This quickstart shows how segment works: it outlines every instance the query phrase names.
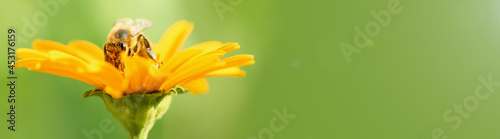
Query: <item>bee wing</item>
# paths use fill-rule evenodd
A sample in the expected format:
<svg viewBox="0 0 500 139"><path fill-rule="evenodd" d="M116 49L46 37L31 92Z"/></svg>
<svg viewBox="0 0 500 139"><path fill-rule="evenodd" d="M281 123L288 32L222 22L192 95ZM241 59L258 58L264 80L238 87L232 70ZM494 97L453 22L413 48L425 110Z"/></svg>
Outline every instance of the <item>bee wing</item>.
<svg viewBox="0 0 500 139"><path fill-rule="evenodd" d="M122 18L124 19L119 19L115 21L114 26L119 26L127 24L132 24L135 22L130 18Z"/></svg>
<svg viewBox="0 0 500 139"><path fill-rule="evenodd" d="M146 29L152 26L153 24L149 20L143 19L136 19L132 27L131 26L132 32L132 36L134 36L145 29Z"/></svg>

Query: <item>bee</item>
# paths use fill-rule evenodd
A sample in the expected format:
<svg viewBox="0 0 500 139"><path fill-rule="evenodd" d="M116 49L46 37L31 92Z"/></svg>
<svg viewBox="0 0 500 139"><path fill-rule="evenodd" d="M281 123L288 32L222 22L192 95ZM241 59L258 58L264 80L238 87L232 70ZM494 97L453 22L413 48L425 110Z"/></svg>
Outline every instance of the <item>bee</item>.
<svg viewBox="0 0 500 139"><path fill-rule="evenodd" d="M104 45L104 49L105 61L110 63L114 66L119 70L123 72L125 68L123 61L123 58L127 57L131 57L136 55L144 58L148 58L155 61L157 60L156 56L151 49L151 43L142 32L144 30L152 26L151 22L145 19L137 19L134 21L129 18L124 19L120 19L115 22L114 26L108 35L107 41Z"/></svg>

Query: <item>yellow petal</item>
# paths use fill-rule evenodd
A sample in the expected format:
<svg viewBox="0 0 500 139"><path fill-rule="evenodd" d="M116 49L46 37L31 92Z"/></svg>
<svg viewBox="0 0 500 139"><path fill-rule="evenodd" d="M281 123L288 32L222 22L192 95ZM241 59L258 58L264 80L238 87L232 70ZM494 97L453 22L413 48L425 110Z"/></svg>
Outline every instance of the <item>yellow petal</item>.
<svg viewBox="0 0 500 139"><path fill-rule="evenodd" d="M91 75L95 77L100 81L107 87L115 88L113 89L123 91L122 86L122 84L124 80L121 72L112 65L106 62L102 62L90 65L88 71L87 71L89 75Z"/></svg>
<svg viewBox="0 0 500 139"><path fill-rule="evenodd" d="M201 52L207 52L211 51L216 50L219 48L223 47L223 44L221 42L215 41L206 41L208 42L203 42L195 45L188 48L186 49L199 49L203 51Z"/></svg>
<svg viewBox="0 0 500 139"><path fill-rule="evenodd" d="M53 63L59 63L67 65L72 65L72 66L81 68L85 70L89 69L88 68L88 64L84 61L83 60L76 57L72 55L58 51L49 51L49 54Z"/></svg>
<svg viewBox="0 0 500 139"><path fill-rule="evenodd" d="M173 78L186 75L189 74L194 71L198 71L202 69L210 67L210 66L215 64L220 63L219 56L217 55L205 55L191 61L187 62L180 67L179 68L179 69L174 72L170 78Z"/></svg>
<svg viewBox="0 0 500 139"><path fill-rule="evenodd" d="M174 86L182 82L192 79L206 76L208 73L226 68L244 66L254 64L253 55L236 55L219 61L220 55L214 54L210 55L204 55L190 61L184 64L170 76L160 88L163 89L169 89ZM245 74L241 72L236 74L237 75ZM218 74L223 74L222 72Z"/></svg>
<svg viewBox="0 0 500 139"><path fill-rule="evenodd" d="M215 50L208 52L203 55L217 55L219 59L220 58L222 57L227 53L225 51L219 50Z"/></svg>
<svg viewBox="0 0 500 139"><path fill-rule="evenodd" d="M153 71L151 76L148 79L147 77L147 82L149 83L145 88L146 90L151 91L155 90L159 90L160 87L170 75L170 73L162 72L158 71Z"/></svg>
<svg viewBox="0 0 500 139"><path fill-rule="evenodd" d="M222 57L225 53L225 51L220 50L216 50L221 48L224 46L222 43L215 41L209 41L207 42L200 43L187 49L185 49L180 52L175 54L166 62L163 65L159 70L161 74L166 74L170 75L170 74L175 72L176 71L181 67L189 67L189 63L194 63L189 61L194 60L201 56L206 55L218 55L218 58ZM157 81L161 82L165 82L166 77ZM158 85L154 87L158 88Z"/></svg>
<svg viewBox="0 0 500 139"><path fill-rule="evenodd" d="M206 74L205 77L222 76L226 76L241 77L245 76L246 72L241 70L239 67L228 67L230 68L225 68L213 71Z"/></svg>
<svg viewBox="0 0 500 139"><path fill-rule="evenodd" d="M97 88L101 88L102 89L105 85L100 82L97 80L92 78L92 76L90 76L83 74L77 73L70 71L63 70L57 69L40 69L36 70L32 70L35 71L42 72L56 75L70 78L78 80L89 84Z"/></svg>
<svg viewBox="0 0 500 139"><path fill-rule="evenodd" d="M230 57L226 58L220 61L226 62L228 67L235 66L245 66L254 64L256 62L253 60L254 56L253 55L241 54L242 55L237 55Z"/></svg>
<svg viewBox="0 0 500 139"><path fill-rule="evenodd" d="M38 51L42 52L47 53L50 51L58 51L72 55L79 58L88 63L96 61L103 60L104 56L103 51L99 47L92 43L85 41L74 41L72 42L67 46L57 42L52 41L48 41L36 40L33 43L33 48Z"/></svg>
<svg viewBox="0 0 500 139"><path fill-rule="evenodd" d="M198 78L185 82L179 85L185 89L190 90L188 91L194 94L200 93L204 93L208 91L209 87L209 86L205 78Z"/></svg>
<svg viewBox="0 0 500 139"><path fill-rule="evenodd" d="M102 61L98 61L89 65L80 59L78 59L71 55L57 51L49 51L52 57L52 61L45 63L41 63L42 67L41 68L45 67L49 67L62 69L66 70L71 71L89 76L97 82L104 84L104 86L109 86L113 88L120 88L123 81L122 73L112 65L106 62Z"/></svg>
<svg viewBox="0 0 500 139"><path fill-rule="evenodd" d="M33 49L37 50L41 52L46 52L56 50L65 52L66 50L67 52L67 47L65 45L58 42L47 40L34 40L32 44Z"/></svg>
<svg viewBox="0 0 500 139"><path fill-rule="evenodd" d="M222 60L220 61L226 64L210 71L203 75L198 75L202 77L222 76L228 76L241 77L246 75L245 71L240 70L239 66L244 66L254 64L255 62L253 59L253 55L238 55L231 57Z"/></svg>
<svg viewBox="0 0 500 139"><path fill-rule="evenodd" d="M70 55L57 51L50 51L51 59L30 58L26 58L21 60L17 60L16 67L28 67L26 68L37 70L41 68L46 68L63 70L70 71L77 73L80 73L88 69L88 64Z"/></svg>
<svg viewBox="0 0 500 139"><path fill-rule="evenodd" d="M189 50L184 50L179 53L173 56L179 56L177 57L173 57L165 64L165 67L160 68L160 72L165 72L172 73L180 69L182 69L188 67L192 64L196 64L196 63L192 61L200 60L198 59L203 56L208 56L212 57L216 59L220 58L226 54L226 52L219 50L215 50L201 54L201 51L198 49L187 49Z"/></svg>
<svg viewBox="0 0 500 139"><path fill-rule="evenodd" d="M214 53L218 53L220 56L221 57L226 54L226 53L239 48L239 46L237 43L227 44L225 45L220 42L214 41L210 41L206 42L200 43L187 49L183 50L184 51L194 49L198 49L203 51L201 53L197 55L192 57L192 59L196 58L202 55L207 55Z"/></svg>
<svg viewBox="0 0 500 139"><path fill-rule="evenodd" d="M218 57L217 55L206 55L198 58L194 60L190 61L182 66L170 76L160 88L160 89L164 89L167 90L176 85L187 80L195 78L203 75L213 70L214 69L219 68L225 65L225 63L221 62L219 62Z"/></svg>
<svg viewBox="0 0 500 139"><path fill-rule="evenodd" d="M57 63L53 63L49 61L43 61L39 59L21 59L16 62L16 67L26 67L30 69L35 71L58 75L61 76L71 78L85 82L98 88L102 88L104 85L96 79L91 76L86 75L81 73L74 70L74 66L70 66L62 65Z"/></svg>
<svg viewBox="0 0 500 139"><path fill-rule="evenodd" d="M159 61L166 61L181 48L187 38L192 31L194 27L194 25L187 21L183 20L177 22L167 29L167 30L163 35L158 43Z"/></svg>
<svg viewBox="0 0 500 139"><path fill-rule="evenodd" d="M123 95L123 94L122 90L116 88L110 87L105 87L104 90L104 92L108 94L114 98L117 99L122 97Z"/></svg>
<svg viewBox="0 0 500 139"><path fill-rule="evenodd" d="M104 58L104 54L103 49L99 48L98 46L90 42L81 40L76 40L78 41L73 41L68 44L68 46L71 50L70 54L74 55L88 62L89 62L92 60L103 60Z"/></svg>
<svg viewBox="0 0 500 139"><path fill-rule="evenodd" d="M240 48L240 45L237 43L229 43L231 44L227 44L222 47L217 49L217 50L221 50L227 52L229 52Z"/></svg>
<svg viewBox="0 0 500 139"><path fill-rule="evenodd" d="M216 63L218 64L211 65L211 66L207 68L201 69L199 71L193 72L190 73L176 78L168 78L171 79L166 81L158 88L161 90L168 90L177 85L183 82L188 81L195 78L202 77L203 77L203 75L212 70L221 66L223 66L223 63Z"/></svg>
<svg viewBox="0 0 500 139"><path fill-rule="evenodd" d="M24 58L26 59L22 59L17 61L16 60L15 67L19 67L32 68L37 66L42 60L37 58Z"/></svg>
<svg viewBox="0 0 500 139"><path fill-rule="evenodd" d="M49 55L33 49L24 48L20 48L15 51L17 51L16 53L16 57L19 58L34 58L45 59L49 59Z"/></svg>
<svg viewBox="0 0 500 139"><path fill-rule="evenodd" d="M152 60L148 60L141 57L133 57L129 59L125 59L125 62L124 62L126 69L127 76L129 81L130 87L131 90L126 91L129 92L138 92L147 91L143 89L146 87L145 86L149 83L146 82L148 77L152 75L151 74L150 68L151 70L154 66L154 62ZM149 91L153 91L151 90L146 90Z"/></svg>
<svg viewBox="0 0 500 139"><path fill-rule="evenodd" d="M202 51L198 49L191 49L187 50L184 50L178 53L177 53L171 58L167 61L160 67L159 71L171 73L177 69L183 64L187 62L187 61L191 59L195 56L201 53Z"/></svg>

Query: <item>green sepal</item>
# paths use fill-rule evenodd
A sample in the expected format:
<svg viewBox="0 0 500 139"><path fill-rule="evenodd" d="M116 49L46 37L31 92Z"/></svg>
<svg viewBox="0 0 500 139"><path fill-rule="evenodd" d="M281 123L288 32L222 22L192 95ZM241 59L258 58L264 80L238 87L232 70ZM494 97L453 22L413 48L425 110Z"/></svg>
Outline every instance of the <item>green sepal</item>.
<svg viewBox="0 0 500 139"><path fill-rule="evenodd" d="M95 95L97 93L103 93L103 91L99 89L95 88L96 89L92 89L85 92L82 96L82 98L84 98Z"/></svg>
<svg viewBox="0 0 500 139"><path fill-rule="evenodd" d="M169 92L170 93L174 95L175 95L186 93L190 91L184 89L184 88L178 86L174 86L176 87L171 88Z"/></svg>
<svg viewBox="0 0 500 139"><path fill-rule="evenodd" d="M152 94L161 93L165 92L166 94L175 95L181 94L189 92L189 91L184 89L184 88L177 86L176 86L167 91L161 91L157 90L149 92L143 93L139 93L142 94ZM82 96L82 98L88 98L86 97L97 95L102 97L103 94L105 94L101 89L95 88L96 89L87 90Z"/></svg>

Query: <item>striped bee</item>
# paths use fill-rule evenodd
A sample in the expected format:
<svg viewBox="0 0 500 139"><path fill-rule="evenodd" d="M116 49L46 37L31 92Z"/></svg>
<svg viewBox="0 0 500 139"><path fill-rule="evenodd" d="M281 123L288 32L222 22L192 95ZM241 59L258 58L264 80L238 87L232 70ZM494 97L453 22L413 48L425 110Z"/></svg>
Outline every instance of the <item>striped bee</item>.
<svg viewBox="0 0 500 139"><path fill-rule="evenodd" d="M110 63L118 69L123 72L125 68L122 58L127 57L131 57L137 55L141 57L148 58L156 61L156 56L151 49L151 44L142 31L152 26L151 22L145 19L136 19L135 21L129 18L124 19L120 19L115 22L114 26L108 35L107 41L104 45L104 49L105 61Z"/></svg>

